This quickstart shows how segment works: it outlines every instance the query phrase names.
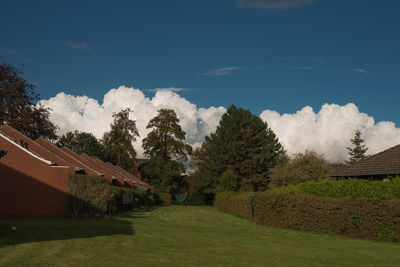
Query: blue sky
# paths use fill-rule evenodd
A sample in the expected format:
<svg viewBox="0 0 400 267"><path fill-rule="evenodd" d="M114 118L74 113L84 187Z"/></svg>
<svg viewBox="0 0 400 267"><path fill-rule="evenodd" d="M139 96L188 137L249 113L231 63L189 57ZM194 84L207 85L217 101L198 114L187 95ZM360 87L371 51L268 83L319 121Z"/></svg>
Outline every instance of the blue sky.
<svg viewBox="0 0 400 267"><path fill-rule="evenodd" d="M102 1L0 1L0 23L2 27L0 38L0 56L6 61L14 65L24 64L24 77L36 86L43 100L55 96L59 91L74 95L85 95L102 101L104 95L111 89L123 85L143 90L169 87L186 88L178 94L200 107L236 105L248 109L258 115L265 109L275 110L281 113L293 113L307 105L318 111L324 103L334 103L344 105L351 102L378 121L394 121L399 128L400 122L400 113L398 105L400 97L400 33L400 2L391 0L382 1L342 0L267 0L237 1L233 0L191 1L162 0ZM149 96L155 95L150 91L143 91Z"/></svg>

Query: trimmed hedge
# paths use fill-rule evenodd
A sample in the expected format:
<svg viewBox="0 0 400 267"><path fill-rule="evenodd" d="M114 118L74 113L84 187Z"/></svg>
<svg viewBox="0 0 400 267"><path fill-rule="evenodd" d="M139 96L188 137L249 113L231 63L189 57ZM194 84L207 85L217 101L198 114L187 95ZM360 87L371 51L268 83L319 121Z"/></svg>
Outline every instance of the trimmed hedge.
<svg viewBox="0 0 400 267"><path fill-rule="evenodd" d="M102 215L106 214L108 207L108 203L110 199L111 192L110 187L103 178L97 176L83 175L77 174L71 175L73 174L69 175L67 191L70 196L70 203L68 211L69 216L74 218L85 217L98 217Z"/></svg>
<svg viewBox="0 0 400 267"><path fill-rule="evenodd" d="M371 198L384 200L391 199L400 199L400 177L390 179L386 179L382 181L374 181L358 179L329 180L329 179L318 181L311 181L294 185L290 185L271 189L272 192L292 192L300 194L324 197L343 198Z"/></svg>
<svg viewBox="0 0 400 267"><path fill-rule="evenodd" d="M305 195L300 195L288 192L276 193L278 192L264 192L260 193L251 193L243 194L223 193L217 194L215 204L220 210L244 217L259 224L290 229L306 231L313 231L337 234L360 238L365 238L379 240L390 240L398 242L400 238L400 200L382 200L363 198L354 199L346 198L327 198Z"/></svg>

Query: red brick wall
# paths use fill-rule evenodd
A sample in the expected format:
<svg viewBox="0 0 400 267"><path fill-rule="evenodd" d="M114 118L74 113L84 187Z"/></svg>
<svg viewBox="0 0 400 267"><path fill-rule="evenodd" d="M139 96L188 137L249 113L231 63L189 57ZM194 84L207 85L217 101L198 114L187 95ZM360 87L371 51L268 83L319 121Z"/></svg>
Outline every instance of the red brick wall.
<svg viewBox="0 0 400 267"><path fill-rule="evenodd" d="M12 143L0 136L0 149L8 151L8 154L0 159L0 217L5 218L55 217L65 217L67 214L68 201L67 186L68 175L69 171L67 167L52 167L47 163L33 156L20 148L19 146Z"/></svg>

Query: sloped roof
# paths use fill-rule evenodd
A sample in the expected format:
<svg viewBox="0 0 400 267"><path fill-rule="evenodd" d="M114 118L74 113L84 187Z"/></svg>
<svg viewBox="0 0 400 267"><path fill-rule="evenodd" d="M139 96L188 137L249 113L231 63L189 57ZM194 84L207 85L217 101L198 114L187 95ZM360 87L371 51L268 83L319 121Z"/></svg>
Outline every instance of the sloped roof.
<svg viewBox="0 0 400 267"><path fill-rule="evenodd" d="M383 151L368 158L360 161L350 166L345 167L337 172L330 175L332 177L346 177L369 176L373 176L396 175L400 175L400 144L398 145Z"/></svg>

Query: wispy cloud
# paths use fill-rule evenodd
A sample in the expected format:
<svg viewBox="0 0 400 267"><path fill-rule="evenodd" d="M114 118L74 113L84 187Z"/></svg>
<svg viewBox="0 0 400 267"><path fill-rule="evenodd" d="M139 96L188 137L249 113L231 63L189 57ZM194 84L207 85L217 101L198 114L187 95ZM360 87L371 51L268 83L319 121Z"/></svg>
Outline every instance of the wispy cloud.
<svg viewBox="0 0 400 267"><path fill-rule="evenodd" d="M313 58L313 60L321 64L326 64L326 61L320 58Z"/></svg>
<svg viewBox="0 0 400 267"><path fill-rule="evenodd" d="M86 42L77 42L69 41L65 43L66 46L74 49L81 50L85 50L87 51L92 50L92 45L90 43Z"/></svg>
<svg viewBox="0 0 400 267"><path fill-rule="evenodd" d="M8 49L7 52L7 54L12 55L16 55L17 53L17 51L13 49Z"/></svg>
<svg viewBox="0 0 400 267"><path fill-rule="evenodd" d="M292 67L292 69L299 70L310 70L314 69L314 67L306 66L298 66L296 67Z"/></svg>
<svg viewBox="0 0 400 267"><path fill-rule="evenodd" d="M159 88L149 89L145 89L142 91L156 92L163 91L180 92L184 91L188 91L188 89L186 88L178 88L172 87L169 87L165 88Z"/></svg>
<svg viewBox="0 0 400 267"><path fill-rule="evenodd" d="M307 4L318 2L320 0L237 0L237 5L241 7L251 7L258 8L279 9L285 9L292 8L300 6Z"/></svg>
<svg viewBox="0 0 400 267"><path fill-rule="evenodd" d="M370 72L364 69L360 68L357 68L353 70L359 73L366 74L370 74Z"/></svg>
<svg viewBox="0 0 400 267"><path fill-rule="evenodd" d="M246 69L242 67L228 66L230 67L225 67L217 69L212 70L205 73L204 74L204 75L209 76L219 76L228 75L235 71L243 70Z"/></svg>

